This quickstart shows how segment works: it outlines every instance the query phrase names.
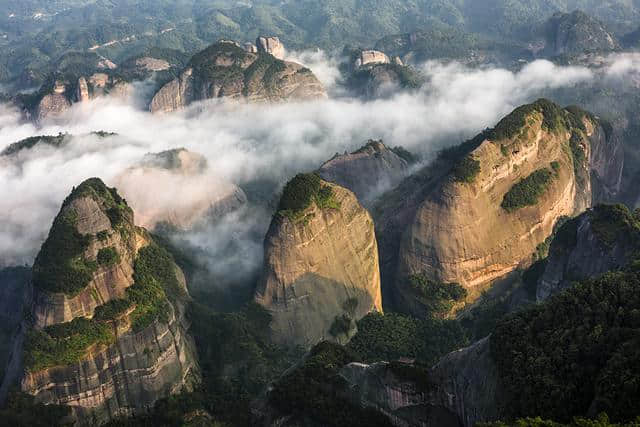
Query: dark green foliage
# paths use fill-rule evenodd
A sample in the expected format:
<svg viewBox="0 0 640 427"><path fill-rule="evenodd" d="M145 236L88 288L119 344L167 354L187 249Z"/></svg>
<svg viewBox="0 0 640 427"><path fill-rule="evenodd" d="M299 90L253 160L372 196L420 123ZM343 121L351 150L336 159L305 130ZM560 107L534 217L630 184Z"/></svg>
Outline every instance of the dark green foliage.
<svg viewBox="0 0 640 427"><path fill-rule="evenodd" d="M604 246L610 248L617 242L621 241L628 242L635 242L639 241L640 233L640 224L625 205L618 204L616 205L598 205L589 211L590 223L593 231Z"/></svg>
<svg viewBox="0 0 640 427"><path fill-rule="evenodd" d="M397 155L403 159L410 165L418 163L420 161L420 157L410 152L403 147L401 146L397 146L390 149Z"/></svg>
<svg viewBox="0 0 640 427"><path fill-rule="evenodd" d="M34 262L33 273L34 286L50 292L62 292L69 295L75 294L82 290L90 281L96 267L83 257L83 253L90 243L90 236L80 235L75 226L76 217L74 211L67 211L59 214L54 221L48 237L44 243Z"/></svg>
<svg viewBox="0 0 640 427"><path fill-rule="evenodd" d="M497 141L513 138L521 133L528 125L527 121L531 114L535 112L539 112L543 114L543 119L542 128L550 132L556 132L563 128L567 128L567 121L566 117L570 114L554 103L545 99L541 99L531 104L524 105L515 109L514 111L500 121L493 130L490 139Z"/></svg>
<svg viewBox="0 0 640 427"><path fill-rule="evenodd" d="M464 157L480 146L483 141L490 137L492 130L490 129L486 129L474 137L456 146L450 147L442 150L438 153L438 157L443 160L454 162L460 160Z"/></svg>
<svg viewBox="0 0 640 427"><path fill-rule="evenodd" d="M58 136L40 136L30 137L15 143L12 143L0 152L0 156L8 156L20 152L20 151L30 149L40 144L45 144L56 148L62 146L68 138L67 134L60 133Z"/></svg>
<svg viewBox="0 0 640 427"><path fill-rule="evenodd" d="M636 427L640 426L640 417L636 418L636 420L626 423L612 423L606 413L601 413L594 419L575 417L572 421L567 424L555 422L550 420L544 420L540 417L520 418L513 422L507 423L499 421L498 422L480 423L476 424L476 427Z"/></svg>
<svg viewBox="0 0 640 427"><path fill-rule="evenodd" d="M358 322L358 331L346 347L359 354L364 362L371 363L381 361L393 361L403 357L416 359L428 365L435 363L439 358L456 349L464 346L468 343L463 330L459 323L453 320L429 319L424 320L400 314L393 313L381 314L376 312L369 314Z"/></svg>
<svg viewBox="0 0 640 427"><path fill-rule="evenodd" d="M32 329L27 333L25 344L24 359L25 368L29 371L37 371L50 367L68 365L80 361L85 355L88 348L94 345L110 345L115 338L109 326L101 323L84 318L77 318L70 322L48 326L44 330Z"/></svg>
<svg viewBox="0 0 640 427"><path fill-rule="evenodd" d="M433 390L433 381L431 380L428 366L417 364L409 364L396 361L392 361L388 363L388 368L398 379L415 384L420 391L427 392Z"/></svg>
<svg viewBox="0 0 640 427"><path fill-rule="evenodd" d="M472 342L486 337L491 334L499 322L510 310L508 296L491 296L483 294L481 298L460 321L461 324L465 329Z"/></svg>
<svg viewBox="0 0 640 427"><path fill-rule="evenodd" d="M481 171L480 162L472 157L471 155L467 155L455 164L452 169L452 177L455 182L466 183L473 183L475 179L480 172Z"/></svg>
<svg viewBox="0 0 640 427"><path fill-rule="evenodd" d="M428 279L425 274L417 274L408 278L408 286L429 313L433 316L442 316L448 313L456 302L462 302L467 296L467 289L456 283L443 283Z"/></svg>
<svg viewBox="0 0 640 427"><path fill-rule="evenodd" d="M250 401L261 393L269 382L276 378L303 354L299 351L288 352L271 345L269 337L270 314L260 306L251 302L241 310L233 313L217 313L211 310L207 302L192 302L189 311L189 318L191 322L191 332L195 340L203 376L203 384L197 392L201 395L206 409L217 418L233 425L249 425Z"/></svg>
<svg viewBox="0 0 640 427"><path fill-rule="evenodd" d="M110 321L114 320L123 314L131 307L132 303L129 299L113 299L102 305L97 307L94 312L94 319L98 321Z"/></svg>
<svg viewBox="0 0 640 427"><path fill-rule="evenodd" d="M110 234L106 231L101 231L97 233L96 236L99 241L104 242L108 239L109 235Z"/></svg>
<svg viewBox="0 0 640 427"><path fill-rule="evenodd" d="M269 394L270 403L284 413L300 416L305 418L309 417L326 426L392 426L387 417L371 409L363 409L348 402L346 398L340 396L340 392L345 393L346 381L338 375L340 368L349 363L359 360L359 356L344 348L335 344L324 342L314 347L301 365L278 380Z"/></svg>
<svg viewBox="0 0 640 427"><path fill-rule="evenodd" d="M120 197L115 189L106 187L100 179L92 178L83 182L80 186L76 187L64 201L60 212L55 219L49 234L36 258L33 270L35 286L48 291L74 295L81 291L90 281L97 267L97 262L84 256L84 252L90 242L91 236L81 235L76 228L77 213L69 206L73 200L83 197L90 197L105 209L111 220L114 227L122 227L133 223L133 213L127 205L125 200Z"/></svg>
<svg viewBox="0 0 640 427"><path fill-rule="evenodd" d="M552 161L554 162L551 162L551 166L553 170L557 173L559 171L560 167L560 163L556 161Z"/></svg>
<svg viewBox="0 0 640 427"><path fill-rule="evenodd" d="M34 397L25 393L17 392L13 392L8 395L7 400L4 405L0 410L0 419L3 425L17 427L53 427L72 426L73 423L69 417L71 413L70 407L61 405L47 405L36 403Z"/></svg>
<svg viewBox="0 0 640 427"><path fill-rule="evenodd" d="M341 335L347 335L351 329L352 321L351 317L347 314L341 314L343 315L336 316L329 330L329 332L333 337L337 337Z"/></svg>
<svg viewBox="0 0 640 427"><path fill-rule="evenodd" d="M100 266L106 267L110 267L120 262L120 256L114 247L108 247L100 249L97 255L97 261Z"/></svg>
<svg viewBox="0 0 640 427"><path fill-rule="evenodd" d="M298 174L286 184L281 197L278 209L279 213L288 217L293 220L297 220L306 209L310 207L313 201L322 209L339 209L340 205L335 200L331 186L324 184L321 178L317 175L313 173L307 174Z"/></svg>
<svg viewBox="0 0 640 427"><path fill-rule="evenodd" d="M539 199L547 190L553 179L553 174L547 167L534 172L514 185L504 197L500 206L508 212L513 212L523 207L536 205Z"/></svg>
<svg viewBox="0 0 640 427"><path fill-rule="evenodd" d="M544 304L507 317L498 325L491 339L491 353L497 364L500 377L510 398L505 404L513 417L535 416L567 422L574 416L594 411L606 411L616 422L636 418L640 402L640 367L637 356L637 347L640 337L640 274L637 269L625 272L609 273L598 279L585 281L551 298Z"/></svg>
<svg viewBox="0 0 640 427"><path fill-rule="evenodd" d="M172 257L166 250L155 244L152 244L140 250L134 265L134 285L127 289L127 298L137 307L131 314L132 327L136 331L142 330L158 318L165 321L169 309L167 297L174 299L184 295L184 291L181 287L176 276L175 264Z"/></svg>

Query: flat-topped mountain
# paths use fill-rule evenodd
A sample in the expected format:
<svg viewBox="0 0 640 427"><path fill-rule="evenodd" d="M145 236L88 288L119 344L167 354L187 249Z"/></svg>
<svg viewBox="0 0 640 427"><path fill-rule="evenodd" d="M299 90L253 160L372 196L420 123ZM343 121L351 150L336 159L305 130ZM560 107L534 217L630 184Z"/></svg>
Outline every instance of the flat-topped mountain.
<svg viewBox="0 0 640 427"><path fill-rule="evenodd" d="M217 98L236 99L243 99L249 102L265 102L314 99L326 97L326 92L311 70L293 62L284 61L273 55L283 56L284 51L276 40L271 38L258 38L257 46L249 45L242 47L237 42L223 40L216 43L194 56L179 77L164 85L151 100L150 109L153 113L175 111L195 101Z"/></svg>

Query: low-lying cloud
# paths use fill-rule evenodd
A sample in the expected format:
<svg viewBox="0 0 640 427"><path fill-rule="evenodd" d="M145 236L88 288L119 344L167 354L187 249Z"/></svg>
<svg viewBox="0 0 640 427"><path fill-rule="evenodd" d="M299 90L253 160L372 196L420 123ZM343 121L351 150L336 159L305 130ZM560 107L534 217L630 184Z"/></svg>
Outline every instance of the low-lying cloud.
<svg viewBox="0 0 640 427"><path fill-rule="evenodd" d="M100 99L75 106L55 123L45 123L42 129L21 121L18 112L6 106L0 106L0 150L11 143L30 136L65 132L76 136L60 149L45 146L22 152L14 158L0 158L0 265L31 264L62 201L72 188L86 178L97 176L113 186L118 175L141 160L147 153L182 147L205 155L211 171L220 181L241 186L258 181L283 183L297 172L313 170L335 153L357 149L369 138L382 139L389 146L401 145L428 158L443 147L455 144L494 124L516 106L534 100L541 91L569 87L594 80L594 73L585 67L559 67L547 61L536 61L515 72L498 68L473 69L457 64L427 63L421 68L428 82L422 90L369 102L343 97L314 102L252 105L208 101L170 115L153 115L113 99ZM260 211L260 215L237 215L228 219L236 225L208 232L217 235L190 236L191 240L212 254L212 268L216 268L215 256L221 248L240 235L251 235L251 256L260 258L261 237L255 242L256 230L266 230L270 214ZM294 54L300 61L308 63L326 84L333 87L338 81L337 63L321 52ZM203 188L200 181L191 189L188 178L182 177L179 187L147 181L147 191L165 202L177 192ZM100 130L116 132L117 136L102 138L88 133ZM262 260L244 260L243 264L254 267ZM608 67L614 74L619 63L615 62ZM225 265L233 264L234 258L225 257ZM265 201L276 196L263 194Z"/></svg>

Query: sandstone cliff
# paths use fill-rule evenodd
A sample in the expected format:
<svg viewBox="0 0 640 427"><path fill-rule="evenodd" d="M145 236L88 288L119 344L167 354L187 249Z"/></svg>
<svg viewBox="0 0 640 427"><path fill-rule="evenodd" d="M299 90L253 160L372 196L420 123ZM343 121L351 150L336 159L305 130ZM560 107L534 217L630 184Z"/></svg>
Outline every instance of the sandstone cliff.
<svg viewBox="0 0 640 427"><path fill-rule="evenodd" d="M80 426L99 424L117 416L134 414L149 408L160 398L191 387L199 376L194 346L186 332L188 324L184 316L184 309L188 296L183 274L166 251L158 246L145 230L134 226L132 211L114 189L107 188L100 180L94 178L84 182L66 199L34 264L33 273L34 298L32 312L33 322L26 334L24 356L25 371L21 384L22 391L34 395L37 402L69 405Z"/></svg>
<svg viewBox="0 0 640 427"><path fill-rule="evenodd" d="M340 155L336 154L333 158L323 164L316 173L325 180L333 182L354 192L361 204L368 208L378 195L396 186L409 173L410 165L417 160L407 152L400 149L393 150L385 146L382 141L376 141L370 140L366 145L353 153Z"/></svg>
<svg viewBox="0 0 640 427"><path fill-rule="evenodd" d="M323 339L343 339L351 333L351 321L359 319L373 310L381 311L382 307L376 238L371 217L359 203L352 192L341 187L321 180L317 175L299 175L287 184L282 197L279 211L274 218L267 234L264 247L265 267L255 293L255 300L272 314L271 330L273 342L286 345L300 345L308 348ZM347 316L349 324L340 323Z"/></svg>
<svg viewBox="0 0 640 427"><path fill-rule="evenodd" d="M471 300L491 281L531 262L537 246L550 235L558 218L579 212L592 204L592 175L618 176L621 163L616 158L618 140L610 138L596 118L577 109L562 109L548 101L540 100L533 104L521 107L505 118L492 131L483 133L467 143L446 153L432 165L406 181L397 190L398 194L384 199L375 210L386 274L394 277L396 303L407 310L418 313L413 293L406 285L406 277L423 272L432 280L459 283L468 288ZM614 158L601 157L604 170L593 169L595 153L609 152ZM602 144L611 146L603 149Z"/></svg>
<svg viewBox="0 0 640 427"><path fill-rule="evenodd" d="M599 205L594 208L567 222L559 229L551 245L545 269L538 282L536 293L537 300L542 301L554 294L570 286L572 282L599 276L606 272L624 267L637 255L640 227L638 220L624 205Z"/></svg>
<svg viewBox="0 0 640 427"><path fill-rule="evenodd" d="M240 188L216 175L209 168L205 157L182 148L146 155L139 164L129 168L115 178L115 185L135 210L138 224L151 230L161 223L182 230L186 230L209 220L214 220L243 206L247 201L246 195ZM165 189L166 197L147 191L150 185L160 186Z"/></svg>
<svg viewBox="0 0 640 427"><path fill-rule="evenodd" d="M283 61L270 53L280 54L274 43L267 41L261 43L259 38L259 48L255 54L252 49L245 49L235 42L229 41L220 41L194 56L179 76L162 87L151 100L150 107L151 112L171 112L186 106L195 101L215 98L242 99L252 102L261 102L314 99L327 97L322 85L309 69L295 63Z"/></svg>

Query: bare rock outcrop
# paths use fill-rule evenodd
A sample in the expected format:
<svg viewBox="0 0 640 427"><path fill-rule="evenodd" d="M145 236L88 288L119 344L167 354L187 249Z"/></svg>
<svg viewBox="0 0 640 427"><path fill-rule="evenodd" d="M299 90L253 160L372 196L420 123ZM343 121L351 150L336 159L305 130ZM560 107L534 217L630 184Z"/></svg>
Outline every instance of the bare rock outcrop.
<svg viewBox="0 0 640 427"><path fill-rule="evenodd" d="M285 50L284 46L280 41L278 37L259 37L256 42L257 51L271 54L278 59L283 60L285 55Z"/></svg>
<svg viewBox="0 0 640 427"><path fill-rule="evenodd" d="M591 164L592 153L600 151L599 143L616 144L609 138L601 138L604 131L598 120L587 113L574 109L564 110L544 99L519 108L500 122L494 130L480 135L459 148L453 164L441 159L402 185L398 191L401 196L389 198L376 207L379 231L383 241L382 251L394 251L393 240L401 235L396 268L392 255L383 255L388 268L395 269L396 303L410 311L419 313L414 293L405 284L408 276L424 272L432 280L449 283L459 283L469 290L470 299L474 299L488 284L521 266L531 263L537 247L550 235L557 220L564 216L570 216L592 205ZM621 166L615 160L605 163L615 169ZM398 221L411 224L405 229Z"/></svg>
<svg viewBox="0 0 640 427"><path fill-rule="evenodd" d="M155 113L175 111L196 101L217 98L239 100L245 100L249 102L269 102L316 99L326 97L326 93L322 85L310 70L296 63L283 61L264 50L258 49L257 53L245 49L235 42L229 41L220 41L194 56L179 76L162 87L153 98L150 104L150 110Z"/></svg>
<svg viewBox="0 0 640 427"><path fill-rule="evenodd" d="M543 29L546 40L545 52L549 55L579 54L588 51L596 51L603 52L612 51L620 48L620 44L616 39L605 27L601 22L579 10L569 13L557 13L547 21Z"/></svg>
<svg viewBox="0 0 640 427"><path fill-rule="evenodd" d="M624 205L599 205L562 225L551 244L548 257L544 271L537 284L536 295L538 301L543 301L555 294L571 286L571 282L597 277L609 271L618 269L627 265L637 253L640 233L640 222Z"/></svg>
<svg viewBox="0 0 640 427"><path fill-rule="evenodd" d="M415 159L410 153L400 149L390 149L381 141L370 140L367 144L355 152L341 155L337 154L331 159L323 164L317 172L325 180L333 182L354 192L360 201L365 207L369 207L377 196L394 187L404 178L408 175L411 164Z"/></svg>
<svg viewBox="0 0 640 427"><path fill-rule="evenodd" d="M190 390L200 378L194 345L186 331L189 325L185 317L185 308L188 297L184 275L167 252L156 244L145 230L134 225L132 211L114 189L106 187L98 178L92 178L78 186L65 201L34 264L32 321L25 319L24 370L20 390L34 396L37 403L69 405L77 425L99 425L115 417L136 414L148 410L159 399L182 390Z"/></svg>
<svg viewBox="0 0 640 427"><path fill-rule="evenodd" d="M329 333L336 319L348 314L352 320L357 320L373 310L381 311L382 307L376 239L371 218L367 211L360 205L352 192L336 185L322 181L316 174L297 175L285 188L279 211L274 218L267 234L264 247L265 267L255 293L255 300L269 311L273 317L271 325L272 341L285 345L310 347L324 339L338 339L337 334ZM290 206L296 203L300 194L304 203L296 207Z"/></svg>
<svg viewBox="0 0 640 427"><path fill-rule="evenodd" d="M379 51L373 50L362 50L353 64L355 69L362 67L373 64L387 64L391 63L389 57L384 53Z"/></svg>
<svg viewBox="0 0 640 427"><path fill-rule="evenodd" d="M136 212L139 224L149 229L153 229L159 224L166 224L181 230L186 230L210 220L214 220L245 205L248 199L239 187L215 175L209 168L205 156L181 148L158 153L149 154L138 164L129 168L115 178L115 184ZM148 192L151 185L165 189L167 197L163 198L156 194ZM189 191L182 191L187 187Z"/></svg>

